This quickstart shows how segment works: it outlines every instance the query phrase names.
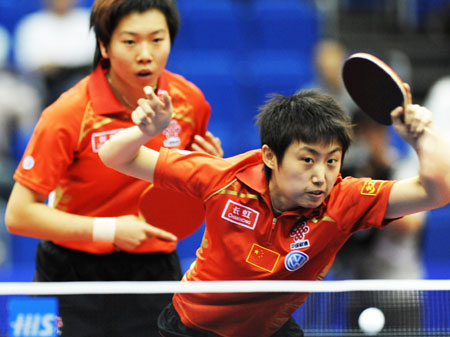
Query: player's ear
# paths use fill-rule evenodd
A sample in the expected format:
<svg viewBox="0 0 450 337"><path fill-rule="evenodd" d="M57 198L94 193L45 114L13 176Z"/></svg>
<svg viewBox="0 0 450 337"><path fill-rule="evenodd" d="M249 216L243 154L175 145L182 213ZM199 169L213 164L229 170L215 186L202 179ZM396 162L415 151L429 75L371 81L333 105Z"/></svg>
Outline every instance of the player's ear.
<svg viewBox="0 0 450 337"><path fill-rule="evenodd" d="M99 47L102 58L107 59L109 58L108 54L108 50L104 43L102 41L98 40Z"/></svg>
<svg viewBox="0 0 450 337"><path fill-rule="evenodd" d="M273 170L275 168L276 168L277 163L277 159L275 153L271 150L269 146L265 144L265 145L262 146L262 158L265 165L269 168Z"/></svg>

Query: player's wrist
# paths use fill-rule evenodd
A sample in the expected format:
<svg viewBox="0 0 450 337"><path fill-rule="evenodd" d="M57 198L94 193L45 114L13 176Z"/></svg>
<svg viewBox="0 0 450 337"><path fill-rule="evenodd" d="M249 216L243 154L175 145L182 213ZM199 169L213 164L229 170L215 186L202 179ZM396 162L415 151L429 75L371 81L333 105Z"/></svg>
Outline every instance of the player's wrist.
<svg viewBox="0 0 450 337"><path fill-rule="evenodd" d="M116 217L95 217L93 221L93 226L92 237L93 241L114 242L115 235L116 229Z"/></svg>

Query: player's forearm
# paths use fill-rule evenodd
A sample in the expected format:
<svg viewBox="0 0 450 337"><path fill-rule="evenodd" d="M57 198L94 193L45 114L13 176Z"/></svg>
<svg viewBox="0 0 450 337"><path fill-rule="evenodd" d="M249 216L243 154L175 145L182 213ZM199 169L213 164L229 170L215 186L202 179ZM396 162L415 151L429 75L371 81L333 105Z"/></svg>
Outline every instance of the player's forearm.
<svg viewBox="0 0 450 337"><path fill-rule="evenodd" d="M148 181L153 182L153 175L159 153L143 146L152 136L144 133L137 126L133 126L120 132L106 142L101 148L99 152L99 156L106 166L125 174Z"/></svg>
<svg viewBox="0 0 450 337"><path fill-rule="evenodd" d="M121 131L108 140L101 148L99 152L99 156L105 165L114 169L121 171L122 168L130 164L137 156L142 145L144 145L151 137L142 133L137 125L132 127L128 128Z"/></svg>
<svg viewBox="0 0 450 337"><path fill-rule="evenodd" d="M92 241L92 228L93 218L75 215L51 208L44 204L40 203L22 204L12 204L11 201L8 205L8 209L5 220L8 231L13 234L47 240L58 241Z"/></svg>
<svg viewBox="0 0 450 337"><path fill-rule="evenodd" d="M450 150L450 140L440 131L430 127L426 130L417 143L417 153L419 157L419 180L425 189L431 200L439 206L443 206L450 203L450 157L447 155Z"/></svg>

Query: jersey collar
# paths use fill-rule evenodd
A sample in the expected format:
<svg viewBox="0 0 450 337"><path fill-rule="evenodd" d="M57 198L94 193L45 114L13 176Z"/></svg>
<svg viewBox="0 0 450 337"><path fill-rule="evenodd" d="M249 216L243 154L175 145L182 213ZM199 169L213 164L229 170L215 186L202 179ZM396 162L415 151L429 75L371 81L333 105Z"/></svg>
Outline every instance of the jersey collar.
<svg viewBox="0 0 450 337"><path fill-rule="evenodd" d="M262 155L260 150L256 150L245 160L249 162L243 170L237 173L236 177L242 182L257 192L261 194L265 193L267 189L267 183L264 172L264 168L262 160Z"/></svg>
<svg viewBox="0 0 450 337"><path fill-rule="evenodd" d="M93 72L90 79L88 88L92 106L93 109L97 114L104 115L122 113L128 113L124 106L120 103L114 95L108 83L106 76L107 69L103 69L99 64Z"/></svg>

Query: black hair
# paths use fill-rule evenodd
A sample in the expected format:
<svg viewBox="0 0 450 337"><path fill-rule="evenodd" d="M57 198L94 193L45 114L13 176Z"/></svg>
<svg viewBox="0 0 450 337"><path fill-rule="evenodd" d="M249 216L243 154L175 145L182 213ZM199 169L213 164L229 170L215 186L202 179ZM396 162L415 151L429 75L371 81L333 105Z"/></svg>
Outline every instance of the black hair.
<svg viewBox="0 0 450 337"><path fill-rule="evenodd" d="M180 26L180 18L178 9L176 4L176 0L95 0L91 10L90 25L94 32L97 40L93 64L94 68L101 62L103 67L109 67L109 60L102 60L99 41L100 41L107 47L109 46L112 34L122 18L134 12L141 13L151 9L156 9L162 12L165 17L168 26L171 42L173 45Z"/></svg>
<svg viewBox="0 0 450 337"><path fill-rule="evenodd" d="M331 96L312 90L305 90L286 97L279 94L272 94L264 106L259 108L259 113L256 117L260 135L261 142L261 146L266 145L273 151L279 164L281 164L286 150L294 141L300 141L305 143L314 144L322 143L329 144L337 141L342 147L343 153L343 157L351 143L352 137L352 125L349 117ZM265 170L266 178L269 180L271 176L271 169L265 166Z"/></svg>

